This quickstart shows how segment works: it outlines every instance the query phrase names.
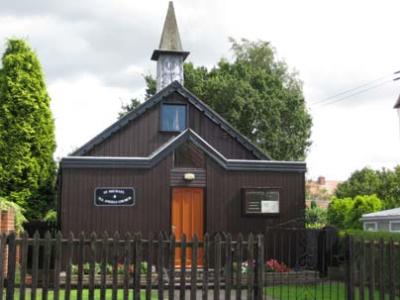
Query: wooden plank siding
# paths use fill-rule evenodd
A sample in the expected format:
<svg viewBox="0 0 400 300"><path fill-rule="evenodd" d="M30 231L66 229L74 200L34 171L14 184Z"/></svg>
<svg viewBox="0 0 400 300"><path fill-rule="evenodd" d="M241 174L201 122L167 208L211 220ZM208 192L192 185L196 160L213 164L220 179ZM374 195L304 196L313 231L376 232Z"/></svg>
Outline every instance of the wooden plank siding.
<svg viewBox="0 0 400 300"><path fill-rule="evenodd" d="M224 231L232 234L236 234L240 232L246 234L252 232L254 233L263 232L267 226L274 226L297 218L304 217L305 202L304 179L304 174L300 173L243 171L225 171L209 158L207 165L207 189L206 216L207 232L213 232ZM280 202L280 212L278 216L242 216L241 199L241 189L244 187L281 187Z"/></svg>
<svg viewBox="0 0 400 300"><path fill-rule="evenodd" d="M149 110L135 120L106 139L85 154L87 156L121 156L144 157L148 156L175 135L174 133L162 133L159 131L160 127L159 122L159 111L158 106Z"/></svg>
<svg viewBox="0 0 400 300"><path fill-rule="evenodd" d="M100 233L107 231L111 233L117 231L121 233L141 231L145 233L169 230L170 224L170 200L169 173L173 158L170 156L153 168L148 170L118 169L109 169L93 168L83 169L79 168L63 169L62 201L59 202L61 206L61 227L63 234L73 233L77 235L82 231L89 232L94 231ZM94 192L96 187L134 187L136 195L136 205L128 207L100 207L94 205Z"/></svg>
<svg viewBox="0 0 400 300"><path fill-rule="evenodd" d="M88 232L95 231L100 233L104 231L113 232L117 230L121 233L140 231L144 233L164 231L170 233L171 217L171 192L172 186L192 186L186 182L177 183L179 175L184 173L172 167L173 163L172 154L151 169L143 170L132 169L72 168L63 168L61 212L61 228L64 235L72 232L77 235L82 231ZM213 233L220 231L230 232L231 234L255 232L263 232L266 226L273 226L304 215L304 173L276 172L238 171L225 171L211 159L207 158L206 170L198 170L198 184L202 180L206 182L205 193L205 232ZM241 191L242 187L281 187L280 210L280 216L243 217L241 210ZM96 187L134 187L136 192L136 205L131 207L95 207L94 202L94 191ZM171 179L173 173L176 179ZM204 186L202 182L199 186Z"/></svg>
<svg viewBox="0 0 400 300"><path fill-rule="evenodd" d="M160 105L157 105L123 128L109 137L89 151L84 155L91 156L119 156L144 157L148 156L173 137L177 135L177 133L160 132ZM228 134L180 95L175 93L167 98L164 102L175 101L188 103L188 125L228 159L257 159L254 155L236 140Z"/></svg>
<svg viewBox="0 0 400 300"><path fill-rule="evenodd" d="M170 186L187 187L205 187L206 185L206 173L204 169L183 168L180 168L176 169L172 169L170 173L171 174L170 181ZM191 181L185 181L184 178L184 174L186 173L192 173L195 175L195 179Z"/></svg>

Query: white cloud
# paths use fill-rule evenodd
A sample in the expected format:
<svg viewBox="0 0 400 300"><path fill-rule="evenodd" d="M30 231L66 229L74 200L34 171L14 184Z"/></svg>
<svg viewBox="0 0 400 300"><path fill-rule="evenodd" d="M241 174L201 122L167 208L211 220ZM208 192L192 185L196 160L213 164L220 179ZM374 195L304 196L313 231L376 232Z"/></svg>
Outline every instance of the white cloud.
<svg viewBox="0 0 400 300"><path fill-rule="evenodd" d="M1 1L0 6L0 41L10 36L27 37L37 52L44 68L53 102L52 106L56 119L58 148L57 156L65 155L98 133L115 120L122 103L143 94L144 82L142 75L155 71L155 64L149 60L152 51L158 44L167 6L167 1L152 0L139 2L126 0L111 1L101 0L79 1L21 0L17 1ZM400 39L398 39L398 15L400 4L399 0L357 0L303 1L287 0L277 1L251 0L247 1L207 0L174 0L184 48L192 52L188 59L199 65L213 66L221 56L230 57L228 37L269 40L275 46L280 57L284 58L290 66L298 70L304 85L305 96L309 104L399 70ZM400 154L399 124L396 114L392 107L400 91L400 82L395 82L334 104L325 106L311 106L314 123L312 139L313 143L308 160L309 176L323 175L331 179L343 179L356 169L368 165L375 168L390 167L399 163Z"/></svg>
<svg viewBox="0 0 400 300"><path fill-rule="evenodd" d="M345 179L352 171L368 166L377 169L384 167L391 168L400 163L400 154L399 121L397 116L392 108L392 99L379 99L378 97L377 101L362 105L355 106L350 109L345 106L327 106L313 109L312 113L314 118L313 138L314 142L311 152L307 161L309 168L309 176L315 178L319 175L324 175L328 178Z"/></svg>
<svg viewBox="0 0 400 300"><path fill-rule="evenodd" d="M51 106L56 124L56 136L58 145L55 157L59 158L66 155L82 145L99 133L114 122L118 116L122 103L127 102L130 98L131 94L128 90L120 88L104 86L97 78L89 75L84 75L73 81L61 80L57 81L49 85L48 90L52 100Z"/></svg>

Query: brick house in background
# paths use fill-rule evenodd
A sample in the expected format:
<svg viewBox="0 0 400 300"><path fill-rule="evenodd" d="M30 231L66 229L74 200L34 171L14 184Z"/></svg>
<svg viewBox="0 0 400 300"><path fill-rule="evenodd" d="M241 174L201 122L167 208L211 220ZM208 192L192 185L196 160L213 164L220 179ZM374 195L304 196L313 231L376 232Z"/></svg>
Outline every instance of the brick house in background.
<svg viewBox="0 0 400 300"><path fill-rule="evenodd" d="M306 185L306 203L307 207L310 207L312 201L315 201L317 205L322 208L328 208L330 201L330 199L336 190L337 186L342 181L334 180L328 180L323 176L319 176L315 182L311 179L307 180Z"/></svg>
<svg viewBox="0 0 400 300"><path fill-rule="evenodd" d="M5 210L1 210L0 217L0 233L3 234L8 234L14 231L15 231L15 213L13 209L9 209ZM8 249L6 248L4 249L3 258L3 262L7 262L8 260ZM7 263L3 263L3 274L6 275L7 273ZM19 256L17 250L17 257ZM18 257L17 260L18 262Z"/></svg>

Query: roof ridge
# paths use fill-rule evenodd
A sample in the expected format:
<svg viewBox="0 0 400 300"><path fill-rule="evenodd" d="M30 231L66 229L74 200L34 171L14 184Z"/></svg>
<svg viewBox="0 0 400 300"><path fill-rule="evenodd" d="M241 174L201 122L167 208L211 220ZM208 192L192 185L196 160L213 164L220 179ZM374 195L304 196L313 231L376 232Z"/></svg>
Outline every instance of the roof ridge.
<svg viewBox="0 0 400 300"><path fill-rule="evenodd" d="M271 160L272 158L246 137L242 134L221 116L196 96L181 84L177 81L174 81L141 104L134 110L129 112L86 143L71 154L73 156L79 156L84 154L98 144L122 128L128 125L128 124L151 108L173 92L178 92L197 108L201 111L212 121L217 124L226 132L234 138L244 147L255 155L258 159Z"/></svg>

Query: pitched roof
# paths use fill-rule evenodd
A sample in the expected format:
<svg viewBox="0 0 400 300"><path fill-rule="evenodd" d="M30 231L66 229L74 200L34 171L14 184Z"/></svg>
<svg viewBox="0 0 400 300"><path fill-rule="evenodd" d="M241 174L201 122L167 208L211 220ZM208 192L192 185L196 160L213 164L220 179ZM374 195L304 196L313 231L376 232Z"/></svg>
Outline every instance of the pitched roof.
<svg viewBox="0 0 400 300"><path fill-rule="evenodd" d="M203 151L225 170L230 170L235 171L239 170L244 171L271 171L294 172L298 172L302 173L306 171L306 164L303 162L277 161L265 160L251 160L229 159L226 158L199 135L194 131L189 128L184 131L177 136L173 138L154 152L149 157L108 157L86 156L72 156L61 159L61 165L64 168L136 168L145 169L152 168L170 154L183 143L187 141L191 142Z"/></svg>
<svg viewBox="0 0 400 300"><path fill-rule="evenodd" d="M126 126L134 120L156 105L166 97L174 92L178 93L188 100L193 105L198 109L213 122L218 125L231 136L252 153L259 159L264 160L270 160L271 158L255 145L250 140L240 133L218 114L179 83L179 82L175 81L160 91L143 103L136 109L130 112L110 126L91 140L75 151L70 155L75 156L82 156L94 147L109 137L113 134Z"/></svg>
<svg viewBox="0 0 400 300"><path fill-rule="evenodd" d="M154 51L151 58L153 60L157 60L159 56L162 52L167 53L179 53L183 55L184 59L188 56L189 52L183 51L182 45L180 37L174 9L173 2L170 0L167 13L163 28L159 46L159 49L155 50Z"/></svg>
<svg viewBox="0 0 400 300"><path fill-rule="evenodd" d="M396 218L400 218L400 208L393 208L395 209L384 210L382 211L365 214L363 214L361 220L381 219L387 219Z"/></svg>

